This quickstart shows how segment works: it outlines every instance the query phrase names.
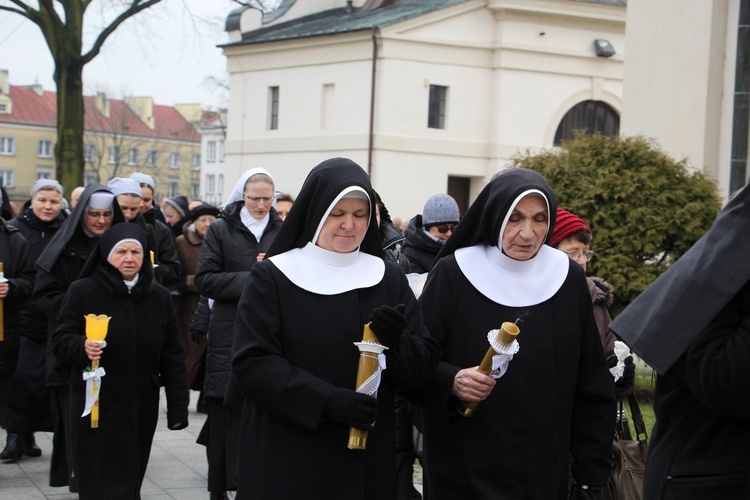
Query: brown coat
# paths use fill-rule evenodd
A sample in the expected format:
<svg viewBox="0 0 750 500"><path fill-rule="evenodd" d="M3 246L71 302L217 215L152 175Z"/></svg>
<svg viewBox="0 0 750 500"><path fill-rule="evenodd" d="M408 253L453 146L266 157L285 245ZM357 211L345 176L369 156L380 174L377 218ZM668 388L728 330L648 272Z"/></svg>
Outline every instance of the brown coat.
<svg viewBox="0 0 750 500"><path fill-rule="evenodd" d="M180 296L177 302L177 313L180 332L186 354L186 364L188 379L188 386L197 390L202 382L196 379L206 346L205 336L200 343L195 343L190 337L190 326L192 318L199 301L200 295L194 283L194 278L203 242L203 238L196 232L188 230L190 225L186 225L181 236L177 237L175 242L178 254L183 270L181 282L178 288Z"/></svg>

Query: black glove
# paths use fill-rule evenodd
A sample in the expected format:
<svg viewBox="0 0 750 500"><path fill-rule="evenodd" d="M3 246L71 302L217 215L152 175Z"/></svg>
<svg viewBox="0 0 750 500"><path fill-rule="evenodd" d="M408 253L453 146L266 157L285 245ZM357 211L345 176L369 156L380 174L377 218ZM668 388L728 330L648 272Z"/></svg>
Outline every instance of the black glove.
<svg viewBox="0 0 750 500"><path fill-rule="evenodd" d="M378 412L378 400L374 397L351 390L343 388L334 388L327 400L324 407L324 414L334 420L346 424L347 426L366 431L372 431Z"/></svg>
<svg viewBox="0 0 750 500"><path fill-rule="evenodd" d="M605 498L602 487L595 487L591 486L584 490L578 485L574 483L569 496L569 500L605 500Z"/></svg>
<svg viewBox="0 0 750 500"><path fill-rule="evenodd" d="M615 392L616 400L619 401L626 399L633 391L635 378L635 366L632 355L624 359L624 371L621 377L615 383Z"/></svg>
<svg viewBox="0 0 750 500"><path fill-rule="evenodd" d="M191 330L190 333L191 340L195 343L198 344L202 341L204 336L204 332L197 330Z"/></svg>
<svg viewBox="0 0 750 500"><path fill-rule="evenodd" d="M374 309L370 316L371 328L380 341L381 344L390 348L397 344L407 324L407 320L404 314L405 308L405 304L399 304L394 308L386 305Z"/></svg>

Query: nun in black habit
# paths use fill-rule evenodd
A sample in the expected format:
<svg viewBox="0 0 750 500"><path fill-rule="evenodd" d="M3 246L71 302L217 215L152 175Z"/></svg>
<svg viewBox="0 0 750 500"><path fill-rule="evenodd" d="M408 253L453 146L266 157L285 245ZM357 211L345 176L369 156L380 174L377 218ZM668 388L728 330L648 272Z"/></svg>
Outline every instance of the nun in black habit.
<svg viewBox="0 0 750 500"><path fill-rule="evenodd" d="M380 499L395 498L395 471L394 394L398 388L414 388L426 382L434 367L440 351L424 327L419 306L401 269L381 259L382 251L373 205L374 195L365 171L349 159L335 158L323 162L310 172L296 201L265 258L254 266L238 306L232 364L234 379L245 399L242 417L242 435L237 498ZM355 392L359 354L354 342L361 342L364 325L370 321L382 344L387 345L386 364L377 398ZM369 431L366 450L347 449L349 426Z"/></svg>
<svg viewBox="0 0 750 500"><path fill-rule="evenodd" d="M69 286L76 280L103 232L111 226L126 221L119 206L114 200L114 196L104 185L90 184L83 191L76 206L44 250L37 261L37 269L32 298L35 307L46 313L48 339L56 327L63 297ZM48 340L47 345L46 380L52 402L52 423L54 432L50 471L50 486L69 486L71 491L76 491L75 479L72 475L72 459L66 446L68 419L67 383L69 375L65 367L58 364Z"/></svg>
<svg viewBox="0 0 750 500"><path fill-rule="evenodd" d="M654 409L656 421L650 441L644 486L644 499L748 498L750 487L750 261L750 189L746 186L729 201L707 233L626 308L609 327L627 342L636 353L658 372L654 396Z"/></svg>
<svg viewBox="0 0 750 500"><path fill-rule="evenodd" d="M513 168L502 172L483 189L439 254L419 299L429 332L442 344L443 356L429 384L419 396L423 405L424 471L428 498L515 499L562 499L568 496L569 471L576 483L573 499L586 487L595 499L609 476L615 412L612 384L592 311L592 304L583 269L561 252L547 245L555 223L556 200L546 180L531 170ZM475 371L489 347L487 333L505 322L517 322L519 350L510 362L504 375L496 381ZM460 401L480 401L472 417L460 416L456 408Z"/></svg>
<svg viewBox="0 0 750 500"><path fill-rule="evenodd" d="M74 474L80 499L139 499L159 414L160 387L164 386L167 403L167 426L171 431L187 427L189 399L183 349L174 307L168 290L156 282L148 254L148 238L146 232L135 224L117 224L104 233L77 281L72 284L65 295L58 325L52 337L53 349L58 358L70 371L70 416ZM88 411L86 372L91 372L91 360L98 360L105 372L101 377L99 397L99 427L93 429ZM85 317L89 314L110 316L104 347L86 338Z"/></svg>

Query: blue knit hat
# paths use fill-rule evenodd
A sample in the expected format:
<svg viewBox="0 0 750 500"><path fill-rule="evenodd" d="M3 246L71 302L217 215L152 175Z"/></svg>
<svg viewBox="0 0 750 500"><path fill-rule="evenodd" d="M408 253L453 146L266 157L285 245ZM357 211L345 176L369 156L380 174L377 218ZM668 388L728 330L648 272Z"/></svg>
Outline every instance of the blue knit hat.
<svg viewBox="0 0 750 500"><path fill-rule="evenodd" d="M422 217L424 227L440 224L449 223L458 223L460 219L460 215L458 206L455 200L447 194L440 193L434 195L428 199L424 206Z"/></svg>

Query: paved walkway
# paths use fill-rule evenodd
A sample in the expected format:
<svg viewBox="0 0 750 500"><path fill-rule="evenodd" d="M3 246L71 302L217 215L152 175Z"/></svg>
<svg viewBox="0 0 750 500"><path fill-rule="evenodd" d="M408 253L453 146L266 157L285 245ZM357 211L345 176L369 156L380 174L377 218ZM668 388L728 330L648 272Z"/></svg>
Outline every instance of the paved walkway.
<svg viewBox="0 0 750 500"><path fill-rule="evenodd" d="M205 448L195 442L205 420L205 415L194 411L198 392L191 391L191 402L188 428L181 431L169 431L166 426L165 401L162 399L162 411L155 435L148 467L141 492L143 500L205 500L210 497L206 489L207 467ZM79 497L65 488L54 488L49 486L49 461L52 444L52 433L36 433L36 442L42 450L42 456L38 458L23 458L14 463L0 463L0 500L40 500L44 499L65 500L75 500ZM6 435L4 429L0 434L4 448Z"/></svg>
<svg viewBox="0 0 750 500"><path fill-rule="evenodd" d="M168 431L166 424L166 403L162 395L162 408L153 443L149 463L141 493L143 500L206 500L210 497L206 489L207 473L207 465L204 447L195 442L205 420L205 415L195 412L198 392L191 391L191 399L189 419L189 427L181 431ZM38 458L23 458L14 463L0 463L0 500L77 500L77 494L71 493L65 488L54 488L49 486L49 461L52 445L52 433L36 433L36 442L42 450L42 456ZM417 465L415 473L415 487L421 492L421 472ZM6 444L6 432L0 429L0 450ZM230 492L228 497L233 498L234 494Z"/></svg>

